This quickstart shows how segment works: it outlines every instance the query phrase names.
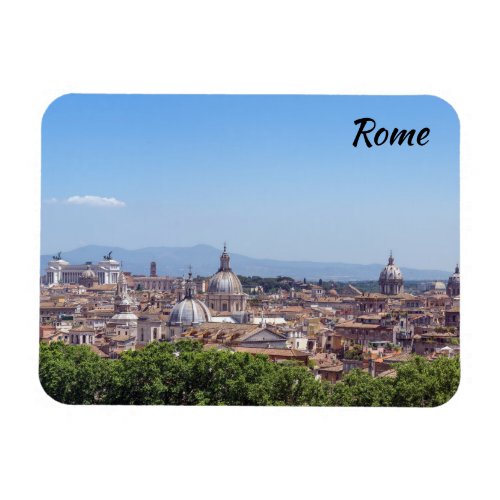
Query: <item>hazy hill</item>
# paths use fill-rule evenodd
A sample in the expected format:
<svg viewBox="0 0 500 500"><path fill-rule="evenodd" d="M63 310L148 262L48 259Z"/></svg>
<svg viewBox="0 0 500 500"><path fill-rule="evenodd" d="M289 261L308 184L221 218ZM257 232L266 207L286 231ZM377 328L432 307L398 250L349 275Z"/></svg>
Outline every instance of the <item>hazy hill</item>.
<svg viewBox="0 0 500 500"><path fill-rule="evenodd" d="M221 250L208 245L201 244L191 247L151 247L134 250L128 250L123 248L92 245L86 246L62 253L62 257L74 265L88 261L96 262L102 260L104 254L112 250L112 257L122 262L124 270L137 274L149 275L149 264L153 259L157 264L157 271L159 275L179 276L187 273L188 266L192 265L194 275L208 276L216 272L219 266L219 259ZM288 276L298 279L306 278L313 280L321 278L325 280L331 279L339 281L372 280L378 279L381 270L385 263L379 263L367 265L328 262L290 261L284 261L268 259L257 259L230 252L232 269L238 274L248 276L274 277L279 275ZM445 280L454 270L424 270L400 267L406 280ZM41 271L44 275L46 266L52 255L41 255Z"/></svg>

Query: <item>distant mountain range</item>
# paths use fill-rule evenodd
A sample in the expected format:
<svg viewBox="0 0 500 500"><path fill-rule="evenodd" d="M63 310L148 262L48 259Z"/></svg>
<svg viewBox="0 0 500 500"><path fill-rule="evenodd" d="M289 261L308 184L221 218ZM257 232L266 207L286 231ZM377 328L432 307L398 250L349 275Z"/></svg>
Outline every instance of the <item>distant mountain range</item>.
<svg viewBox="0 0 500 500"><path fill-rule="evenodd" d="M149 275L149 265L151 261L156 261L158 275L180 276L187 274L189 265L193 266L193 275L210 276L218 270L221 250L208 245L199 244L191 247L151 247L134 250L128 250L123 248L92 245L86 246L62 253L61 257L72 264L81 264L87 261L98 262L112 249L112 258L123 262L123 269L134 274ZM364 265L358 264L299 261L285 261L253 258L230 252L232 269L239 275L267 277L288 276L297 279L349 281L377 280L385 263ZM401 267L405 280L446 280L453 271L425 270ZM52 259L52 255L41 255L41 273L44 274L48 262Z"/></svg>

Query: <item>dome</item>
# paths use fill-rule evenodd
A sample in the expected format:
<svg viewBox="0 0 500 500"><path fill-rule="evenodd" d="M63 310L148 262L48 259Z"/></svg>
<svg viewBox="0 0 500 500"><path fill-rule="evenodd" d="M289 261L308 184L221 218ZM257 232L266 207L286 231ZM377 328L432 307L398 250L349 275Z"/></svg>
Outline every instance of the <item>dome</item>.
<svg viewBox="0 0 500 500"><path fill-rule="evenodd" d="M188 279L185 286L186 294L183 300L182 300L175 305L170 314L169 325L175 325L190 326L211 321L211 315L207 306L202 302L194 297L196 291L196 287L192 280L192 275L190 270Z"/></svg>
<svg viewBox="0 0 500 500"><path fill-rule="evenodd" d="M380 274L380 279L385 281L390 280L402 280L403 276L398 266L394 265L394 259L391 252L388 263L384 268Z"/></svg>
<svg viewBox="0 0 500 500"><path fill-rule="evenodd" d="M449 278L448 282L451 283L459 283L460 281L460 273L458 264L457 263L454 274L452 274Z"/></svg>
<svg viewBox="0 0 500 500"><path fill-rule="evenodd" d="M403 275L399 267L394 264L394 259L391 252L388 261L388 263L383 269L380 274L379 280L380 290L382 294L389 295L396 295L401 293L404 291L403 286Z"/></svg>
<svg viewBox="0 0 500 500"><path fill-rule="evenodd" d="M211 321L211 315L206 305L199 300L191 297L186 297L174 306L170 315L169 324L172 325L178 325L189 326Z"/></svg>
<svg viewBox="0 0 500 500"><path fill-rule="evenodd" d="M238 294L243 294L243 291L241 283L239 279L230 267L230 257L226 250L226 246L224 244L224 250L220 258L221 263L218 272L211 277L208 286L208 293Z"/></svg>
<svg viewBox="0 0 500 500"><path fill-rule="evenodd" d="M96 276L95 272L89 267L91 266L87 266L87 268L84 272L83 270L82 277L85 278L95 278Z"/></svg>
<svg viewBox="0 0 500 500"><path fill-rule="evenodd" d="M208 291L210 293L243 294L242 286L240 281L238 277L231 271L219 271L209 280Z"/></svg>
<svg viewBox="0 0 500 500"><path fill-rule="evenodd" d="M434 284L434 290L443 290L443 292L446 288L445 284L443 282L437 281Z"/></svg>

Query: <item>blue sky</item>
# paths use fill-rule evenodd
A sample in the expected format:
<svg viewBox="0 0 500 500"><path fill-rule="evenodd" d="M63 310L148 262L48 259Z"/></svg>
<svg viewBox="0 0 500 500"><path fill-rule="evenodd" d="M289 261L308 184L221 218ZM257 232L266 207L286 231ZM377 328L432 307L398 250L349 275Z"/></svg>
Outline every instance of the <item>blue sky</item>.
<svg viewBox="0 0 500 500"><path fill-rule="evenodd" d="M76 95L63 96L50 105L42 121L42 254L68 250L87 244L102 244L133 249L150 246L188 246L204 243L220 247L227 240L229 250L250 256L281 259L361 263L384 262L391 248L399 265L408 267L451 270L459 259L459 121L453 109L443 100L429 96L322 96ZM385 128L431 128L429 143L425 147L390 146L353 148L352 143L357 129L353 121L368 116Z"/></svg>

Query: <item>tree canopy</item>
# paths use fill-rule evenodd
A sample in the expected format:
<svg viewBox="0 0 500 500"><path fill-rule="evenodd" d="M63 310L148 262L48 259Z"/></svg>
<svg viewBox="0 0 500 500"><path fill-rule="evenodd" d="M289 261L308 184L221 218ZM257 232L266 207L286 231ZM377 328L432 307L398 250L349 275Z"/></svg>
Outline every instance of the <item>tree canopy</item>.
<svg viewBox="0 0 500 500"><path fill-rule="evenodd" d="M460 377L459 358L441 358L433 362L417 357L412 361L396 365L396 377L372 378L368 373L353 369L335 384L317 380L309 368L295 362L273 362L266 356L215 349L204 349L199 341L180 340L173 343L154 342L139 350L124 352L118 360L102 359L86 345L73 346L56 343L40 344L40 381L47 394L59 402L70 404L177 405L366 406L437 406L449 400L457 390Z"/></svg>

